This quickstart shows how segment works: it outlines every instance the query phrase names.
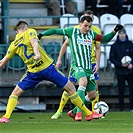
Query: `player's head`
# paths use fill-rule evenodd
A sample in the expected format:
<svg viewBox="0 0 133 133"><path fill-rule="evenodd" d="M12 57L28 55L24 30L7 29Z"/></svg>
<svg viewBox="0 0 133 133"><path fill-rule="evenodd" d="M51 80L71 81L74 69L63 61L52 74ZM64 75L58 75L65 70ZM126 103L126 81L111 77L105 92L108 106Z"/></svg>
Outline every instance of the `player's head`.
<svg viewBox="0 0 133 133"><path fill-rule="evenodd" d="M24 31L28 29L28 23L24 21L19 21L16 25L14 29L16 32L17 33L19 33L20 29L22 31Z"/></svg>
<svg viewBox="0 0 133 133"><path fill-rule="evenodd" d="M80 31L84 34L87 34L89 31L91 27L92 23L92 18L89 16L83 16L80 21L80 25L79 23L80 27Z"/></svg>
<svg viewBox="0 0 133 133"><path fill-rule="evenodd" d="M90 10L85 10L82 16L80 17L86 16L90 16L92 19L93 22L94 18L94 12Z"/></svg>

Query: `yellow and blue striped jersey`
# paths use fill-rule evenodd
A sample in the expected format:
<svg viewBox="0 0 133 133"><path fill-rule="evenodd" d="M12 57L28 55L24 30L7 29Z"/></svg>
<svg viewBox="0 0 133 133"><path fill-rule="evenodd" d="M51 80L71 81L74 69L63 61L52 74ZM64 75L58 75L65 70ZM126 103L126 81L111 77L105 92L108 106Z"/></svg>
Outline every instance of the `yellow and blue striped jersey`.
<svg viewBox="0 0 133 133"><path fill-rule="evenodd" d="M16 54L18 54L22 59L27 66L29 72L34 72L32 73L38 72L46 68L51 64L52 64L53 61L47 54L41 46L37 36L36 30L32 29L29 29L25 31L25 32L17 34L14 41L11 43L8 49L6 56L7 58L11 58ZM30 41L32 38L36 38L38 41L39 48L40 52L40 60L34 60L34 55L33 48Z"/></svg>

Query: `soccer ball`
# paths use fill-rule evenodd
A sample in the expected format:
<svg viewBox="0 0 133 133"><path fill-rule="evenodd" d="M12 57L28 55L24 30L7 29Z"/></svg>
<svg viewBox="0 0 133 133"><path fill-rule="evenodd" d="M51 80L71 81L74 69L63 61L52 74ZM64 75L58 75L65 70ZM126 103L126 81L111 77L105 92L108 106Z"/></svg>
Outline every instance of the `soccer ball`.
<svg viewBox="0 0 133 133"><path fill-rule="evenodd" d="M121 63L126 64L130 64L131 60L132 60L131 57L127 56L125 56L121 59Z"/></svg>
<svg viewBox="0 0 133 133"><path fill-rule="evenodd" d="M107 105L108 104L103 101L100 101L96 103L94 107L94 110L96 113L103 114L104 117L108 112L109 110L109 106Z"/></svg>

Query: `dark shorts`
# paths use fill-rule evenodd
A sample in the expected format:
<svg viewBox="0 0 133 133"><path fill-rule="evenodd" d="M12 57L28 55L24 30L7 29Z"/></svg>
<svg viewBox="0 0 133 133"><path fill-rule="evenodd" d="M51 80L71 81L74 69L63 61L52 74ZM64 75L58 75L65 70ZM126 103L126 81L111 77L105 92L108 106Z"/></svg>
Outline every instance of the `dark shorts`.
<svg viewBox="0 0 133 133"><path fill-rule="evenodd" d="M50 65L49 67L39 72L33 73L28 72L24 75L23 76L18 83L18 86L23 90L31 89L35 88L36 85L40 82L44 80L47 80L52 82L56 84L58 87L63 88L66 84L68 81L68 77L66 77L63 73L56 69L54 65Z"/></svg>

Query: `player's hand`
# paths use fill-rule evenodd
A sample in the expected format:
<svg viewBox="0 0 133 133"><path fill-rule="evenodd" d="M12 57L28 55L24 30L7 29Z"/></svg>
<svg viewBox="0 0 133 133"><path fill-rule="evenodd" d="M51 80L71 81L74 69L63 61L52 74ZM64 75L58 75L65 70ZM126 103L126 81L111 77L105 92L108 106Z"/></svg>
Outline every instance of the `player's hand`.
<svg viewBox="0 0 133 133"><path fill-rule="evenodd" d="M59 69L62 64L62 61L58 59L56 63L56 68Z"/></svg>
<svg viewBox="0 0 133 133"><path fill-rule="evenodd" d="M94 66L93 72L95 75L98 71L99 67L97 64Z"/></svg>
<svg viewBox="0 0 133 133"><path fill-rule="evenodd" d="M117 32L122 29L123 29L123 26L121 24L117 24L115 28L114 29L115 32Z"/></svg>
<svg viewBox="0 0 133 133"><path fill-rule="evenodd" d="M37 35L39 40L40 40L43 35L41 33Z"/></svg>
<svg viewBox="0 0 133 133"><path fill-rule="evenodd" d="M0 68L4 68L5 66L2 65L2 61L0 59Z"/></svg>
<svg viewBox="0 0 133 133"><path fill-rule="evenodd" d="M34 58L34 60L39 60L40 59L40 55L35 55Z"/></svg>

